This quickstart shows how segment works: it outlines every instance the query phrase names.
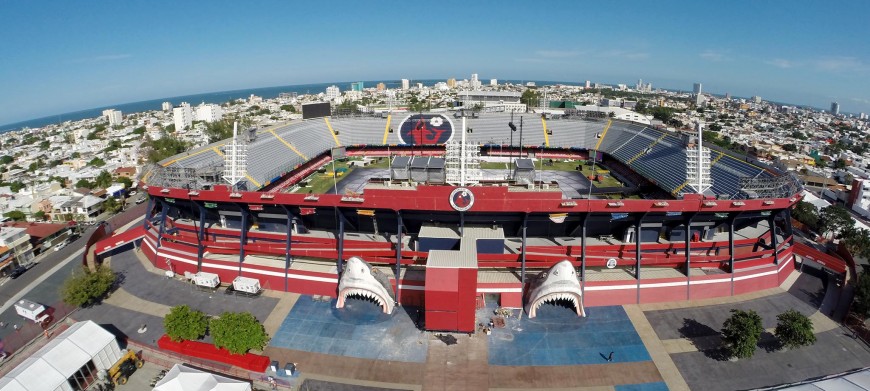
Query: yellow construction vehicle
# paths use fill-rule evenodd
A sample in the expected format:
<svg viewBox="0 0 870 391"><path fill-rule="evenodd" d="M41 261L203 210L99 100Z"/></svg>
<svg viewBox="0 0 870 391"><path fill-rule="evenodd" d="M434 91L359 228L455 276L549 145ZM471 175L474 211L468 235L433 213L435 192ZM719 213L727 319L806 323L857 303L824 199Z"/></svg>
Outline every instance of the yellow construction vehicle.
<svg viewBox="0 0 870 391"><path fill-rule="evenodd" d="M126 383L129 376L144 365L144 361L133 351L128 349L122 356L108 371L108 376L114 385L122 385Z"/></svg>

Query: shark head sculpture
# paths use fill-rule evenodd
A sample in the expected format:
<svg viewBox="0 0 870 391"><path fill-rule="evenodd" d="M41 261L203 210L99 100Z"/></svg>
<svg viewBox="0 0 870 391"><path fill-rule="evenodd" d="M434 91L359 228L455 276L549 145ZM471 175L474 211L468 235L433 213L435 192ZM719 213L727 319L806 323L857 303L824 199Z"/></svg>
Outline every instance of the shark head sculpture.
<svg viewBox="0 0 870 391"><path fill-rule="evenodd" d="M556 264L546 271L542 272L531 284L529 296L525 306L525 310L529 318L535 318L537 310L545 303L550 302L554 303L560 301L565 301L572 305L576 311L578 316L585 316L585 312L581 301L582 293L577 274L571 262L567 260L563 260Z"/></svg>
<svg viewBox="0 0 870 391"><path fill-rule="evenodd" d="M347 260L339 282L338 296L336 306L336 308L344 308L347 297L356 297L372 300L381 306L383 312L387 314L393 313L394 305L394 299L387 276L372 268L369 264L359 257L352 257Z"/></svg>

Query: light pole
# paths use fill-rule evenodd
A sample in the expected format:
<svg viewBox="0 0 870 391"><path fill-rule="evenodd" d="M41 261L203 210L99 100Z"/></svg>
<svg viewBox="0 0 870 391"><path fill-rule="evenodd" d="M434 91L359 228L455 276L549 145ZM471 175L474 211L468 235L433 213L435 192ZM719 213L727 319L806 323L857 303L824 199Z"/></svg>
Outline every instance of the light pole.
<svg viewBox="0 0 870 391"><path fill-rule="evenodd" d="M511 147L510 154L510 164L513 164L513 134L517 129L516 125L513 122L514 110L512 110L511 113L511 120L508 125L511 131L510 134L510 149ZM513 167L509 165L508 170L508 178L510 178L510 171Z"/></svg>
<svg viewBox="0 0 870 391"><path fill-rule="evenodd" d="M333 157L332 162L333 173L332 174L334 185L334 194L337 194L337 185L336 174L335 161L335 157Z"/></svg>

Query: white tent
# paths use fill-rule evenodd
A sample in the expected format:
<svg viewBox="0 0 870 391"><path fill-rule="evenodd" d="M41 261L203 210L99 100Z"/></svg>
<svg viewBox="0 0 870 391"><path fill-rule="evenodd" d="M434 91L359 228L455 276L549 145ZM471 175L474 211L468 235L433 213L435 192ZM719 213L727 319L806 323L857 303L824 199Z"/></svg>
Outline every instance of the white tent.
<svg viewBox="0 0 870 391"><path fill-rule="evenodd" d="M0 379L0 391L35 391L58 390L65 391L74 389L68 380L89 362L93 362L93 367L97 371L108 369L121 358L121 352L114 335L110 333L92 321L83 321L74 324L49 342L35 353L13 369L5 376Z"/></svg>
<svg viewBox="0 0 870 391"><path fill-rule="evenodd" d="M154 386L153 391L251 391L253 386L249 383L233 379L177 364L169 371L168 371L163 379Z"/></svg>

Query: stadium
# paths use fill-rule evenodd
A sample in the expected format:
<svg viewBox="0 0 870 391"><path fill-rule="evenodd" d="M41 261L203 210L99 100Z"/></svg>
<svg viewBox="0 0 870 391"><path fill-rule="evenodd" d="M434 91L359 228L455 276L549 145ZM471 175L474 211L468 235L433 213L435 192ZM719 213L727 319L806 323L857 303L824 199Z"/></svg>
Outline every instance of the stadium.
<svg viewBox="0 0 870 391"><path fill-rule="evenodd" d="M475 310L494 300L501 307L523 308L529 318L553 305L570 307L583 317L587 307L711 298L741 294L779 286L793 269L790 207L800 199L801 184L784 170L706 144L699 149L697 137L581 112L554 115L461 111L336 115L327 108L309 107L306 119L268 128L242 131L238 136L166 159L141 178L150 197L143 226L98 243L92 251L100 256L141 238L141 249L154 266L176 273L215 272L226 283L240 276L256 279L265 289L334 297L339 308L349 299L369 300L388 314L401 305L422 308L426 329L469 332L475 329Z"/></svg>

